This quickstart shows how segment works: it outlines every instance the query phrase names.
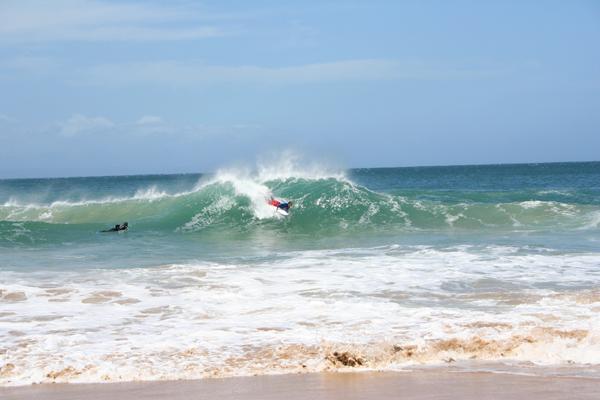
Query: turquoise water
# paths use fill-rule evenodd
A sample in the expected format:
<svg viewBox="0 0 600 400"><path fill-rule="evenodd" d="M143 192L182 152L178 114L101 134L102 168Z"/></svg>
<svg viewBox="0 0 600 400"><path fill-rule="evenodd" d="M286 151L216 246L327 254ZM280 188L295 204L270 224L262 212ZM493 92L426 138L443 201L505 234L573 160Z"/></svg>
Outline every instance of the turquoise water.
<svg viewBox="0 0 600 400"><path fill-rule="evenodd" d="M542 164L366 169L349 170L339 175L314 179L309 176L294 177L293 173L276 179L236 176L221 179L201 174L50 179L0 180L0 247L4 250L0 259L2 268L40 268L131 267L196 259L210 259L233 253L247 255L283 250L331 248L395 243L445 245L465 243L526 245L563 251L592 251L598 248L597 236L600 219L600 163L558 163ZM290 217L284 220L257 214L255 200L266 189L276 195L297 202ZM125 220L130 223L129 233L117 235L97 233ZM83 256L72 263L66 255Z"/></svg>
<svg viewBox="0 0 600 400"><path fill-rule="evenodd" d="M49 381L84 381L180 378L294 371L302 364L312 371L342 367L326 356L337 348L361 353L366 366L384 369L441 363L447 358L517 365L559 366L574 371L595 370L600 356L600 205L600 162L335 170L284 164L251 172L232 169L205 174L10 180L0 180L0 300L0 364L14 365L2 378L5 385ZM270 195L294 201L289 218L278 216L265 201ZM99 232L127 220L130 230L121 234ZM388 350L397 343L418 349L410 354ZM262 360L258 366L248 360Z"/></svg>

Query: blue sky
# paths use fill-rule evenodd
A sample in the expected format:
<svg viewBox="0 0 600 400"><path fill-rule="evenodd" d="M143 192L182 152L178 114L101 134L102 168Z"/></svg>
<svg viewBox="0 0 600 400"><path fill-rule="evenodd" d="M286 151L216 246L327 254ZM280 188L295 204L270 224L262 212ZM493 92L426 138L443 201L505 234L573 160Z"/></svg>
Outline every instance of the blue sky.
<svg viewBox="0 0 600 400"><path fill-rule="evenodd" d="M232 163L251 162L262 154L292 149L314 158L328 160L350 167L600 160L600 1L260 1L104 1L70 0L43 1L1 0L0 5L0 177L69 176L210 171Z"/></svg>

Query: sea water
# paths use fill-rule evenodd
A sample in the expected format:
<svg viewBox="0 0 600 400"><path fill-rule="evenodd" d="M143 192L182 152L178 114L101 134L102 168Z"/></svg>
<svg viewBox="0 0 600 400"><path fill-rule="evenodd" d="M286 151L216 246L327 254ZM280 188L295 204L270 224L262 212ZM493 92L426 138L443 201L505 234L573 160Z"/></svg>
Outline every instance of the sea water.
<svg viewBox="0 0 600 400"><path fill-rule="evenodd" d="M389 370L437 367L577 375L598 374L600 361L600 162L337 170L300 166L289 160L274 166L200 174L49 179L0 180L0 385L46 382L86 382L193 378L291 372L368 369ZM270 195L294 201L288 218L278 215L266 202ZM127 220L130 230L118 233L99 232Z"/></svg>

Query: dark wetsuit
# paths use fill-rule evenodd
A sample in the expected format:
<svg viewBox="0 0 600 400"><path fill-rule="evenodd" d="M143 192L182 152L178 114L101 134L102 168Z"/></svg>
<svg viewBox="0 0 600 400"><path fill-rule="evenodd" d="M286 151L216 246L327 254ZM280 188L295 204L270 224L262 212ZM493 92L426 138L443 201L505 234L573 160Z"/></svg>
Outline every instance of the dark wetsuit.
<svg viewBox="0 0 600 400"><path fill-rule="evenodd" d="M128 229L128 223L126 222L121 225L118 224L113 228L107 230L103 230L100 232L114 232L123 231Z"/></svg>

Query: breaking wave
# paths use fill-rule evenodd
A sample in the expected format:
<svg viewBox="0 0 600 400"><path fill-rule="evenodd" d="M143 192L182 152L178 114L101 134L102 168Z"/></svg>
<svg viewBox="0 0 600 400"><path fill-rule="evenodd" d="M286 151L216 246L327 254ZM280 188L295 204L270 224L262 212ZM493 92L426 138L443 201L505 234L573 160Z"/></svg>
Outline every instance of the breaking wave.
<svg viewBox="0 0 600 400"><path fill-rule="evenodd" d="M110 196L75 201L66 199L44 203L26 202L10 199L0 206L0 230L14 230L15 222L26 223L28 230L48 229L47 224L60 225L70 229L80 224L88 231L93 225L98 229L127 220L133 228L188 233L222 228L241 231L264 225L285 224L287 231L308 234L331 233L384 229L399 230L484 229L536 230L543 229L596 229L600 226L598 218L600 208L594 204L580 204L536 199L522 200L522 194L515 194L515 200L504 194L501 202L473 200L472 193L447 195L415 193L409 191L379 192L353 182L342 173L326 173L322 171L298 172L283 169L271 175L265 171L251 172L235 170L221 171L212 176L201 178L193 187L183 191L171 192L150 186L126 197ZM282 220L266 202L271 195L292 200L294 204L290 217Z"/></svg>

